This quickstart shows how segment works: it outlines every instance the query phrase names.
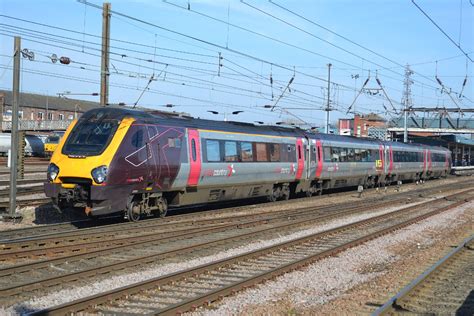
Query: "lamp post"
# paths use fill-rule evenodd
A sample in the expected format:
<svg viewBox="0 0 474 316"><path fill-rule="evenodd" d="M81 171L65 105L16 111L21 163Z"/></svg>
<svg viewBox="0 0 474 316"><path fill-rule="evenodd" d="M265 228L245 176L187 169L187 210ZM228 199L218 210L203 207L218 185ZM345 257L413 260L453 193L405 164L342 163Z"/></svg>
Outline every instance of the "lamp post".
<svg viewBox="0 0 474 316"><path fill-rule="evenodd" d="M229 113L225 112L221 112L210 110L206 111L208 112L216 115L222 114L220 115L224 115L224 121L227 121L227 116L228 114L237 115L240 113L245 112L243 111L234 111Z"/></svg>

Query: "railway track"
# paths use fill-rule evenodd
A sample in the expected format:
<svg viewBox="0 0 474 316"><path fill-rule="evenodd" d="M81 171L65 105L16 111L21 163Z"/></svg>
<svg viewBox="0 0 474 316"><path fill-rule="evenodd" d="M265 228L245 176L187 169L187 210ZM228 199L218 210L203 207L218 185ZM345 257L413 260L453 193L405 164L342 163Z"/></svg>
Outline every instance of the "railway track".
<svg viewBox="0 0 474 316"><path fill-rule="evenodd" d="M41 193L45 192L42 184L39 184L41 185L37 185L28 187L17 187L17 196L21 196L33 194ZM5 198L10 196L9 188L5 188L7 189L0 190L0 198Z"/></svg>
<svg viewBox="0 0 474 316"><path fill-rule="evenodd" d="M45 175L47 171L47 169L45 168L43 169L33 169L24 170L24 174L26 175L37 174L41 174ZM7 170L3 169L4 170L0 170L0 175L10 175L10 170L6 169Z"/></svg>
<svg viewBox="0 0 474 316"><path fill-rule="evenodd" d="M423 203L394 211L321 232L313 233L303 237L217 261L211 262L189 269L154 278L80 299L53 307L38 311L39 314L62 314L78 312L113 314L174 314L191 310L199 306L208 304L225 296L291 271L296 270L316 261L396 230L461 205L474 198L474 189L468 189L437 200Z"/></svg>
<svg viewBox="0 0 474 316"><path fill-rule="evenodd" d="M24 161L25 165L48 165L50 160L49 158L42 158L26 157ZM7 166L8 161L7 158L0 157L0 166Z"/></svg>
<svg viewBox="0 0 474 316"><path fill-rule="evenodd" d="M229 213L233 214L256 207L261 207L257 204L255 205L247 205L227 208L223 208L207 211L202 211L202 207L199 213L169 216L165 218L149 218L138 223L117 223L117 217L103 218L97 220L91 219L44 226L39 226L0 232L0 243L13 242L20 240L51 237L60 234L77 232L80 228L84 233L84 229L93 229L99 226L105 226L112 222L115 225L113 229L121 230L125 227L137 226L142 227L148 225L155 225L172 221L180 220L184 217L191 217L195 219L213 216L222 216ZM415 191L395 193L381 197L365 199L370 203L382 199L407 199L414 198L436 192L454 190L465 186L471 184L471 180L466 180L435 187L430 187L426 188L418 187ZM288 201L281 201L269 203L265 203L265 207L275 205L292 207L294 200ZM323 201L334 196L334 194L330 194L317 197L318 201L322 201L322 207L327 207ZM361 202L349 202L347 203L338 203L339 207L353 206ZM351 191L349 192L335 193L340 197L353 195L355 193ZM50 199L39 200L38 204L50 202ZM182 209L192 211L195 207L187 207ZM5 202L3 207L9 207ZM299 200L303 202L305 198ZM315 198L306 198L310 200ZM32 200L33 203L37 200ZM1 208L3 203L0 203Z"/></svg>
<svg viewBox="0 0 474 316"><path fill-rule="evenodd" d="M89 229L65 233L60 233L55 236L36 238L31 238L26 240L6 241L0 245L0 266L23 260L68 256L79 253L86 254L104 248L120 247L124 250L129 246L134 246L146 243L158 242L163 243L169 238L177 238L183 235L189 238L205 233L211 233L236 227L241 229L247 225L271 224L271 222L282 223L286 221L294 221L298 224L307 225L307 220L327 220L345 215L351 215L366 212L368 207L373 206L374 201L365 201L354 205L340 205L302 208L295 210L290 216L287 210L276 211L269 213L247 214L236 215L232 214L220 217L202 218L196 217L188 219L174 217L165 222L157 220L141 223L135 223L131 225L127 223L93 229ZM378 202L377 207L386 207L404 203L406 199ZM194 230L192 237L188 234Z"/></svg>
<svg viewBox="0 0 474 316"><path fill-rule="evenodd" d="M338 214L362 212L371 207L377 202L377 207L392 206L402 203L406 203L408 198L412 202L416 201L410 196L397 194L392 196L385 197L384 201L376 201L379 199L371 199L355 202L341 203L330 206L326 205L306 207L295 210L290 214L285 210L248 214L248 212L237 213L247 207L238 207L216 211L204 212L187 215L181 215L159 219L154 219L137 223L121 223L104 227L90 227L86 221L40 227L9 231L4 233L0 233L0 262L24 258L31 258L35 256L43 256L65 255L69 253L119 245L132 244L146 240L151 240L150 237L168 229L177 231L184 228L202 225L220 225L250 221L255 221L259 219L266 221L282 218L294 219L305 214L314 215ZM461 183L456 186L451 185L445 190L454 190L465 186ZM433 189L425 189L417 192L418 197L422 192L429 193ZM84 228L78 231L79 226ZM31 236L33 231L36 236ZM118 218L111 218L112 221Z"/></svg>
<svg viewBox="0 0 474 316"><path fill-rule="evenodd" d="M25 207L29 206L34 207L42 205L51 202L51 198L31 198L27 199L17 199L17 206L21 207ZM9 202L0 202L0 208L8 208L9 206Z"/></svg>
<svg viewBox="0 0 474 316"><path fill-rule="evenodd" d="M258 240L275 238L312 226L315 221L323 222L341 215L315 215L311 216L307 214L293 220L288 219L288 215L280 220L269 220L248 221L243 223L221 224L217 226L188 228L180 232L175 230L161 233L154 242L148 241L127 246L123 245L105 249L96 250L89 253L79 253L65 257L22 264L18 264L0 269L0 279L4 281L0 285L0 302L4 305L10 305L35 295L39 290L43 292L49 289L53 291L63 284L89 282L94 279L134 270L139 266L145 266L158 263L169 263L217 252ZM419 205L403 208L405 214L416 213L419 208L430 208L434 202L430 201ZM453 203L445 199L440 199L439 204ZM454 199L459 198L461 193L457 193L449 198Z"/></svg>
<svg viewBox="0 0 474 316"><path fill-rule="evenodd" d="M17 180L17 185L22 185L31 184L42 183L48 180L45 179L47 178L44 178L40 179L23 179ZM10 184L10 180L0 180L0 186L9 186Z"/></svg>
<svg viewBox="0 0 474 316"><path fill-rule="evenodd" d="M471 315L474 310L474 235L468 238L460 245L444 257L403 289L380 308L374 312L373 316L382 315L417 314L430 315Z"/></svg>

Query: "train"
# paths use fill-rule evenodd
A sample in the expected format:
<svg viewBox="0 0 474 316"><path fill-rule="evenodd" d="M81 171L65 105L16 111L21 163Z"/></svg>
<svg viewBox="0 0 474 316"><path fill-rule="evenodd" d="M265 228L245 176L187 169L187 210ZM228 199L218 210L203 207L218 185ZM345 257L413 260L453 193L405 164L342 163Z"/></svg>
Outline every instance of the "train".
<svg viewBox="0 0 474 316"><path fill-rule="evenodd" d="M44 150L44 156L49 157L51 157L54 152L58 146L59 142L61 138L64 134L64 131L56 131L47 137L44 143L44 147L43 152Z"/></svg>
<svg viewBox="0 0 474 316"><path fill-rule="evenodd" d="M40 157L44 156L44 142L47 136L41 135L26 135L25 138L26 145L25 148L25 156L36 156ZM11 148L11 133L0 133L0 156L7 156L8 152Z"/></svg>
<svg viewBox="0 0 474 316"><path fill-rule="evenodd" d="M154 111L147 111L122 108L100 108L87 111L70 125L51 158L44 187L45 194L61 209L72 207L81 208L88 216L99 216L120 212L131 222L147 216L165 216L169 207L211 203L222 201L265 197L270 201L285 200L298 195L319 195L326 189L354 186L373 187L401 181L423 181L431 178L446 177L451 171L451 152L445 148L309 132L302 129L276 126L257 126L249 123L206 120Z"/></svg>

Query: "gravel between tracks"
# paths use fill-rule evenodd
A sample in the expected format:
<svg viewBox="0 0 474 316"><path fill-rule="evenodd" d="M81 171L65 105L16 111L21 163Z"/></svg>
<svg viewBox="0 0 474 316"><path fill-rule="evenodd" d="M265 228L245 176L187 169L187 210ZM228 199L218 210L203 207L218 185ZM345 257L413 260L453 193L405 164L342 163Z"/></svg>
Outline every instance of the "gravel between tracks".
<svg viewBox="0 0 474 316"><path fill-rule="evenodd" d="M65 222L76 220L82 220L86 219L85 215L79 210L75 210L62 213L57 212L50 204L46 204L39 207L22 207L19 211L24 217L21 223L0 222L0 231L34 226L46 224ZM297 199L291 201L291 207L287 204L272 204L274 205L262 204L248 205L248 207L237 212L232 211L232 214L242 214L265 210L272 211L320 205L331 205L335 203L354 201L361 201L356 192L345 194L340 195L336 194L332 194L329 196L324 195L322 199L318 197ZM463 181L468 177L451 177L446 179L441 179L426 182L422 187L427 187L429 188L456 182ZM387 191L382 191L368 190L363 193L363 198L383 197L392 194L397 193L394 187L388 187ZM401 186L401 192L409 192L415 190L420 186L418 186L412 183ZM32 194L21 198L33 198ZM44 197L43 193L35 196L38 197ZM220 216L228 216L227 213ZM210 216L215 217L215 215Z"/></svg>
<svg viewBox="0 0 474 316"><path fill-rule="evenodd" d="M220 315L283 315L296 314L307 315L320 314L324 315L367 314L373 311L376 307L364 309L360 307L377 294L368 294L370 289L365 288L365 295L360 295L354 290L351 296L344 293L349 290L378 277L382 278L394 262L404 259L405 253L393 246L409 242L411 248L417 250L430 247L445 236L432 233L444 231L444 235L465 224L472 228L474 216L474 201L470 203L444 213L440 214L391 234L379 238L344 252L337 256L325 259L313 264L302 270L284 275L272 281L242 292L232 297L225 298L219 303L214 304L210 309L202 309L186 315L205 315L209 316ZM323 304L335 299L343 297L348 296L327 307ZM410 266L405 266L397 272L401 274L410 269ZM356 306L344 306L348 302ZM418 275L415 273L407 282ZM391 282L384 282L385 287ZM354 298L362 301L354 301Z"/></svg>
<svg viewBox="0 0 474 316"><path fill-rule="evenodd" d="M255 242L247 245L232 249L209 256L198 258L184 262L180 262L164 265L157 264L148 268L143 268L139 271L134 273L112 277L108 279L90 284L90 285L60 290L54 293L42 297L38 297L8 309L9 312L22 312L26 310L42 308L59 304L76 299L141 281L186 269L210 262L226 258L261 248L312 234L350 223L390 212L400 208L418 204L423 202L405 204L404 206L387 208L379 211L364 214L349 216L343 219L334 220L322 225L315 224L314 228L305 230L275 239ZM296 279L302 279L300 275ZM263 301L261 298L256 301Z"/></svg>

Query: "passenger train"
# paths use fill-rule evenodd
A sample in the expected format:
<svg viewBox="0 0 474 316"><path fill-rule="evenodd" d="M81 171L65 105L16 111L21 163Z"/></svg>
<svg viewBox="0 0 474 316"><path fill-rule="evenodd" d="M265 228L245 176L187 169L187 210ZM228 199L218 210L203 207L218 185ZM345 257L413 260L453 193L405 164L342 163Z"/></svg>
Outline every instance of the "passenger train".
<svg viewBox="0 0 474 316"><path fill-rule="evenodd" d="M406 144L308 132L303 130L273 126L256 126L252 124L235 122L222 122L184 117L163 113L114 108L101 108L88 111L70 125L51 159L47 174L48 180L44 186L46 194L61 208L68 206L83 207L86 214L93 216L122 212L131 221L136 221L145 216L153 215L164 216L169 206L179 206L258 197L267 197L271 202L300 194L310 196L331 188L362 185L367 188L399 181L411 180L415 181L445 176L450 172L451 154L447 149L414 144Z"/></svg>

